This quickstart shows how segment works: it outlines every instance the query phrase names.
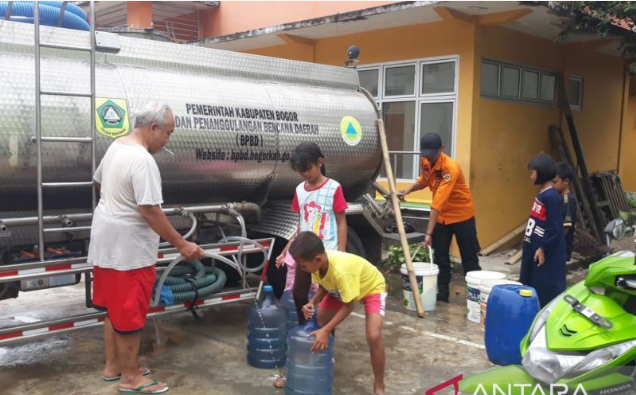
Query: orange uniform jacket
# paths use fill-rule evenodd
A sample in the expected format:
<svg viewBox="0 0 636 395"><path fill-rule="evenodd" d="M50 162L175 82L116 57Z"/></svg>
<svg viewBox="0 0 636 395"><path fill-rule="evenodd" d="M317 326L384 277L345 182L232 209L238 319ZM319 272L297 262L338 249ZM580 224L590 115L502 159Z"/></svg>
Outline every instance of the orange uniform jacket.
<svg viewBox="0 0 636 395"><path fill-rule="evenodd" d="M431 189L433 196L432 208L439 212L438 223L447 224L447 225L468 220L474 216L474 206L471 193L467 185L463 174L458 164L452 159L443 153L441 153L433 168L424 156L421 160L421 174L417 181L424 188L428 187Z"/></svg>

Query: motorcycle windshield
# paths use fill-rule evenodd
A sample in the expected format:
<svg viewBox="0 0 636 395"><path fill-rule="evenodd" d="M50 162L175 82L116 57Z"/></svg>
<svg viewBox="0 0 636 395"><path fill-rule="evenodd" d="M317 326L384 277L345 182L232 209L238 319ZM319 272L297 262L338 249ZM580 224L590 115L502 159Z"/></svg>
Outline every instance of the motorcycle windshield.
<svg viewBox="0 0 636 395"><path fill-rule="evenodd" d="M555 351L571 351L575 352L588 351L636 339L636 317L628 312L612 298L591 292L583 283L579 283L566 292L602 317L610 321L612 325L611 329L607 329L593 322L564 301L560 301L555 307L547 322L547 341L549 349Z"/></svg>

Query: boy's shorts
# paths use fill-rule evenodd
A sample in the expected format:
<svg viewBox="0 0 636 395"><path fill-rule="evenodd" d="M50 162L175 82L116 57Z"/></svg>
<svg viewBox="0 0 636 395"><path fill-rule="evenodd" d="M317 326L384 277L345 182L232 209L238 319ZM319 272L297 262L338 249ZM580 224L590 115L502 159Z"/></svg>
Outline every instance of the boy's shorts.
<svg viewBox="0 0 636 395"><path fill-rule="evenodd" d="M378 314L384 317L385 315L385 311L387 292L377 293L371 294L360 300L365 306L365 314ZM344 303L329 293L323 299L318 306L324 309L337 310L343 307Z"/></svg>
<svg viewBox="0 0 636 395"><path fill-rule="evenodd" d="M144 327L149 308L152 291L156 277L155 266L126 271L121 271L93 266L93 307L106 312L116 332L122 334L128 334L141 331Z"/></svg>

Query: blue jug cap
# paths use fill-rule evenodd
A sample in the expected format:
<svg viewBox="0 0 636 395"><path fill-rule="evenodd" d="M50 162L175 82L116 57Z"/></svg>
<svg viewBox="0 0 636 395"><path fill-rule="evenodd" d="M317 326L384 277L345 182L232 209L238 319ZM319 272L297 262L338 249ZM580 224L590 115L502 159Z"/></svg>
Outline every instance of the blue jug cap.
<svg viewBox="0 0 636 395"><path fill-rule="evenodd" d="M270 285L266 285L263 287L263 291L268 292L273 292L273 287Z"/></svg>
<svg viewBox="0 0 636 395"><path fill-rule="evenodd" d="M321 328L318 324L317 321L316 315L315 315L310 319L306 320L305 324L303 325L303 329L308 332L312 332Z"/></svg>

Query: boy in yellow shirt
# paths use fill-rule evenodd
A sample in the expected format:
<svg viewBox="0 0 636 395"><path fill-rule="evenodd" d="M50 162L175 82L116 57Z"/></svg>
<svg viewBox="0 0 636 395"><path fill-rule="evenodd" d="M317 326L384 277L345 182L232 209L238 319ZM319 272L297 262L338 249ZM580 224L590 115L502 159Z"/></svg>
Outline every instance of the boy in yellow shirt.
<svg viewBox="0 0 636 395"><path fill-rule="evenodd" d="M349 253L334 251L326 251L320 238L312 232L305 231L300 233L288 250L301 270L312 273L312 282L319 285L319 289L307 305L303 306L303 313L307 319L313 317L315 305L320 304L317 321L322 328L308 335L316 337L312 351L323 351L328 345L329 334L354 310L355 302L360 301L365 305L366 319L366 337L370 348L371 362L375 378L373 391L377 395L384 395L385 391L384 380L385 352L382 340L382 325L385 312L386 288L384 277L376 267L363 258Z"/></svg>

